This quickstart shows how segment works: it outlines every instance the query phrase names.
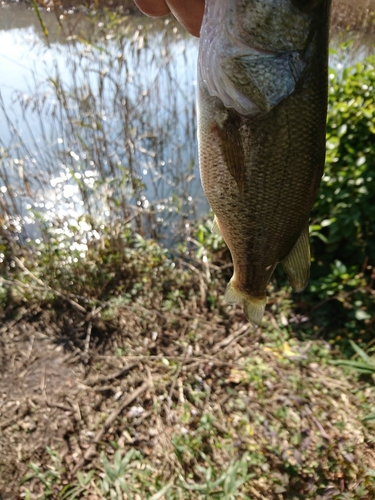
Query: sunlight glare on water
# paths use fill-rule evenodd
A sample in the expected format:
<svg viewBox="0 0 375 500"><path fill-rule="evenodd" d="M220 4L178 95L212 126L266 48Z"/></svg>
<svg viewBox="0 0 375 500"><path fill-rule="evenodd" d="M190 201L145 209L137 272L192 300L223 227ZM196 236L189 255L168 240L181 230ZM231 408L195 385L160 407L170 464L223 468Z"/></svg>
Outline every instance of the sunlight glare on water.
<svg viewBox="0 0 375 500"><path fill-rule="evenodd" d="M90 23L83 34L78 31L70 41L54 39L48 46L42 36L33 12L19 5L3 9L0 25L0 59L3 71L0 76L1 103L0 138L5 157L14 156L16 150L23 152L24 176L9 171L9 162L3 161L1 167L7 170L7 182L11 181L18 196L18 208L23 217L32 209L40 208L38 201L41 191L49 202L46 218L51 220L54 214L72 221L89 212L104 218L126 202L127 210L138 205L146 213L166 212L157 217L162 232L170 232L177 219L199 215L207 212L207 204L201 190L198 171L196 140L195 91L197 42L165 23L144 25L144 19L135 26L125 26L123 33L114 32L90 42L96 36ZM44 15L50 33L56 32L54 15ZM88 38L89 43L80 43L74 39ZM104 27L102 22L95 29Z"/></svg>

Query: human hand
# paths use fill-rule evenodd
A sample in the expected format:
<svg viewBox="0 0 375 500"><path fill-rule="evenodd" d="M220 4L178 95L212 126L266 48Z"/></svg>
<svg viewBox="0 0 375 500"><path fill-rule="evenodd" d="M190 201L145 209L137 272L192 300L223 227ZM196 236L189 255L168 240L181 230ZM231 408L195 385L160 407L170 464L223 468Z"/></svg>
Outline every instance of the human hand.
<svg viewBox="0 0 375 500"><path fill-rule="evenodd" d="M160 17L168 14L171 12L185 29L194 36L199 37L204 10L205 0L189 0L188 2L185 0L134 0L138 7L144 14L155 17Z"/></svg>

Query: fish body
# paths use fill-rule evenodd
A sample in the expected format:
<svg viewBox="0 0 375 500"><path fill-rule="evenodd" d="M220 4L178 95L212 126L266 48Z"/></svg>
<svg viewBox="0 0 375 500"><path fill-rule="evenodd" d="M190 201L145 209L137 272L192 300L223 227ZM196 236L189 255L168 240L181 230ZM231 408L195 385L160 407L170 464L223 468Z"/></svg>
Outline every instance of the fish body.
<svg viewBox="0 0 375 500"><path fill-rule="evenodd" d="M327 105L328 45L330 0L206 0L206 8L202 26L198 63L198 122L199 156L202 185L215 216L213 230L221 233L230 250L234 266L234 273L226 292L226 301L243 303L247 317L254 325L261 321L266 303L266 287L278 263L282 262L292 287L300 292L308 282L310 266L308 227L309 216L322 176L325 158L325 132Z"/></svg>

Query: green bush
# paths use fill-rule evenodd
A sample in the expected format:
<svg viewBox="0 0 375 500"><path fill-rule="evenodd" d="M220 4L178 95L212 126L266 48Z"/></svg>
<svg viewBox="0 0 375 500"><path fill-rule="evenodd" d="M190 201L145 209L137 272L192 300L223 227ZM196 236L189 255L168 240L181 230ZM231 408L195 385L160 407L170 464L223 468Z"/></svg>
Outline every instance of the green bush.
<svg viewBox="0 0 375 500"><path fill-rule="evenodd" d="M329 102L327 124L327 150L325 171L319 193L312 212L311 241L313 261L309 291L309 298L315 306L324 301L322 306L317 308L320 321L324 320L329 329L339 333L343 328L350 331L354 335L361 335L369 331L373 325L371 319L375 314L375 301L373 287L375 275L375 57L371 56L362 62L338 72L331 69L329 75Z"/></svg>

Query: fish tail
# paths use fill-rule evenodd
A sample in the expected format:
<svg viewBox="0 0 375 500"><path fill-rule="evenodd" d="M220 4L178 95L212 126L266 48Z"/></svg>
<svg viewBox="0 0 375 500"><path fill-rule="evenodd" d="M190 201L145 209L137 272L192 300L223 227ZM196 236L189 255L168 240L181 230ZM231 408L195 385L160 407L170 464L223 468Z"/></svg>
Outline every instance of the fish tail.
<svg viewBox="0 0 375 500"><path fill-rule="evenodd" d="M257 326L261 322L264 312L267 300L266 296L262 297L253 297L242 293L235 289L235 288L231 279L227 286L225 294L225 299L227 303L232 304L237 303L241 303L244 307L244 311L246 316L248 320L252 325Z"/></svg>
<svg viewBox="0 0 375 500"><path fill-rule="evenodd" d="M291 251L288 255L282 262L283 267L288 277L288 279L294 291L300 292L307 286L310 273L310 263L311 259L310 255L309 236L309 227L307 223L299 238Z"/></svg>
<svg viewBox="0 0 375 500"><path fill-rule="evenodd" d="M266 305L267 299L266 297L260 299L258 298L253 298L247 297L244 302L244 311L246 316L248 320L252 325L257 326L261 321L263 317Z"/></svg>

